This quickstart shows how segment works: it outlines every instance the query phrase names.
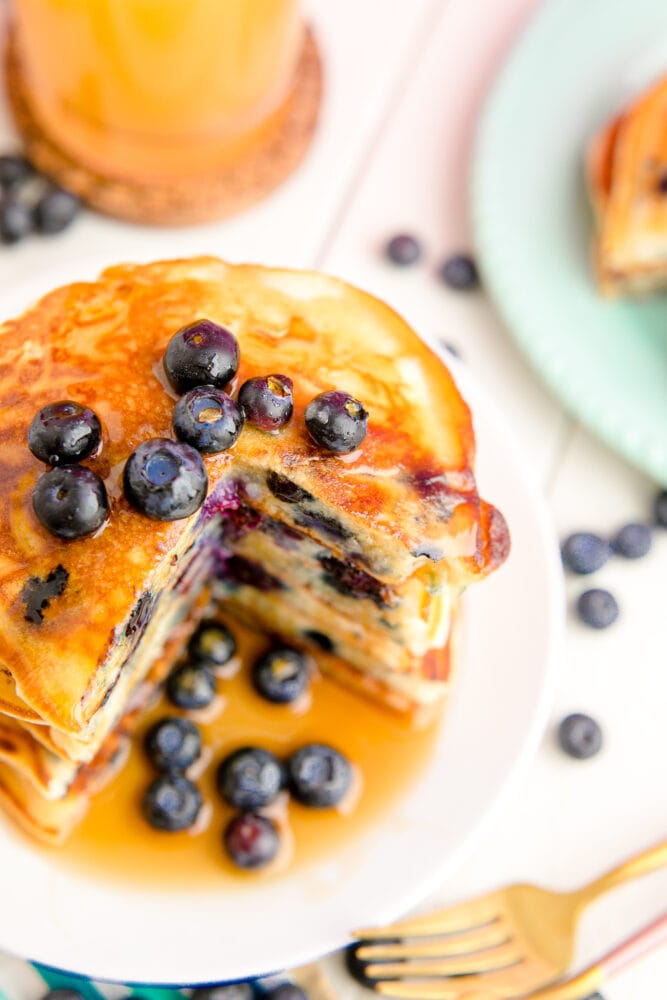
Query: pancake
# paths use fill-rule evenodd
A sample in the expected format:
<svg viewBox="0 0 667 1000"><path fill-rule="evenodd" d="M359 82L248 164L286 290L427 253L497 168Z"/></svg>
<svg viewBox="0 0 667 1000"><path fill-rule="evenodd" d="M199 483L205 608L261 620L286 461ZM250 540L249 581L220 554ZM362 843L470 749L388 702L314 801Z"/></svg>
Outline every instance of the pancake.
<svg viewBox="0 0 667 1000"><path fill-rule="evenodd" d="M664 77L601 130L590 143L586 159L587 182L596 218L595 266L599 286L604 295L641 294L667 287L667 77Z"/></svg>
<svg viewBox="0 0 667 1000"><path fill-rule="evenodd" d="M0 710L16 746L0 755L0 785L9 808L46 837L61 838L109 761L109 753L147 682L155 686L195 621L208 583L242 617L297 645L319 649L326 671L378 701L408 711L438 702L446 692L450 669L450 624L463 588L493 572L508 555L509 537L502 514L479 497L474 476L474 437L470 413L445 366L395 312L378 300L338 280L313 273L230 265L211 257L109 268L97 280L58 288L0 330ZM238 339L241 361L231 394L248 378L279 371L294 380L294 416L280 432L270 434L246 424L232 450L203 457L209 480L208 496L198 512L178 521L154 521L137 512L123 495L122 472L129 455L143 440L171 436L175 396L161 367L165 347L177 329L201 317L223 325ZM93 409L102 423L102 449L84 463L104 480L110 501L109 521L92 536L66 542L48 533L34 514L31 492L45 467L28 451L25 435L38 409L61 399L73 399ZM359 398L369 411L368 435L353 453L338 455L317 446L305 431L304 411L316 394L338 388ZM39 615L27 614L26 597L55 576L66 583L44 603Z"/></svg>

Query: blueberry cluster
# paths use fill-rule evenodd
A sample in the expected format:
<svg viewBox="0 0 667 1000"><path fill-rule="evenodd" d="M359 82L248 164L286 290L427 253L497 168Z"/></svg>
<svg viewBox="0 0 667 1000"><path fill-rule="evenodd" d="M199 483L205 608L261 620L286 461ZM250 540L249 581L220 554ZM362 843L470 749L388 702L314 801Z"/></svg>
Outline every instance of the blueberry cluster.
<svg viewBox="0 0 667 1000"><path fill-rule="evenodd" d="M247 745L232 752L221 761L216 772L216 785L222 800L238 811L225 828L223 840L228 854L237 867L251 869L266 866L276 855L280 846L280 831L274 820L263 812L286 790L303 805L318 808L337 806L349 790L353 771L348 761L334 748L321 744L308 744L296 750L284 763L266 749ZM202 807L201 791L187 774L202 756L202 734L194 720L171 715L156 722L145 735L144 745L147 756L159 774L146 791L142 805L144 816L152 827L164 831L180 831L195 825ZM186 711L196 711L208 707L216 696L216 671L223 674L237 651L232 632L214 618L202 621L189 641L186 659L173 670L166 683L166 696L176 707ZM258 694L273 704L291 704L306 693L311 668L308 657L289 647L276 647L259 657L252 668L251 681Z"/></svg>
<svg viewBox="0 0 667 1000"><path fill-rule="evenodd" d="M633 522L623 525L610 539L589 531L575 532L566 537L561 546L562 562L568 571L579 576L591 575L601 569L613 554L631 560L641 559L649 553L653 540L653 527L647 522ZM580 594L575 605L578 617L584 624L597 629L607 628L617 620L620 612L618 602L609 591L599 588L592 588ZM660 497L664 494L659 494L655 506L655 522L660 526Z"/></svg>
<svg viewBox="0 0 667 1000"><path fill-rule="evenodd" d="M32 232L47 234L60 233L72 223L80 209L80 201L75 195L59 187L37 172L31 163L22 155L0 155L0 243L15 244Z"/></svg>
<svg viewBox="0 0 667 1000"><path fill-rule="evenodd" d="M641 559L649 553L653 542L653 526L647 522L631 522L623 526L610 537L606 538L596 533L588 531L575 532L565 538L560 549L565 569L578 576L589 576L602 568L613 555L632 560ZM579 712L568 715L561 721L557 733L559 745L569 755L577 759L587 759L597 754L603 745L603 734L599 723L589 715ZM598 630L607 628L618 619L620 611L616 598L607 590L600 588L590 588L579 594L575 603L576 614L584 624ZM667 490L662 490L655 498L653 520L656 527L667 528Z"/></svg>
<svg viewBox="0 0 667 1000"><path fill-rule="evenodd" d="M98 453L101 442L101 426L97 415L89 408L70 400L64 400L44 406L33 418L28 434L28 445L32 453L51 468L38 479L33 492L33 508L38 519L49 532L65 540L80 538L99 529L108 517L109 505L105 485L101 478L90 469L77 463Z"/></svg>
<svg viewBox="0 0 667 1000"><path fill-rule="evenodd" d="M230 331L208 319L201 319L179 329L167 345L163 361L165 373L172 387L180 396L173 413L173 427L176 439L158 438L143 442L129 457L124 472L124 492L131 504L142 513L156 520L175 520L189 516L203 504L208 488L208 478L201 454L212 454L230 449L236 442L246 422L264 431L277 432L289 422L293 413L293 382L288 376L276 373L247 379L240 388L235 402L226 390L237 372L240 359L239 345ZM306 409L306 428L313 441L333 452L349 452L357 447L366 435L368 415L362 404L347 393L327 392L319 395Z"/></svg>
<svg viewBox="0 0 667 1000"><path fill-rule="evenodd" d="M437 270L438 277L451 289L459 291L468 291L479 286L479 276L475 262L471 255L466 253L456 253L445 258L440 264ZM424 248L422 242L414 235L407 233L401 233L392 237L387 243L385 249L385 255L390 262L400 267L408 267L417 264L424 257Z"/></svg>
<svg viewBox="0 0 667 1000"><path fill-rule="evenodd" d="M224 843L229 857L239 868L256 869L264 867L275 858L280 847L280 834L278 826L272 818L261 811L274 804L281 792L287 790L294 799L303 805L314 808L331 808L339 805L348 793L352 782L352 769L350 763L338 750L325 744L311 743L296 749L283 764L273 753L259 747L241 747L223 759L216 774L217 787L223 801L241 811L229 821L224 833Z"/></svg>

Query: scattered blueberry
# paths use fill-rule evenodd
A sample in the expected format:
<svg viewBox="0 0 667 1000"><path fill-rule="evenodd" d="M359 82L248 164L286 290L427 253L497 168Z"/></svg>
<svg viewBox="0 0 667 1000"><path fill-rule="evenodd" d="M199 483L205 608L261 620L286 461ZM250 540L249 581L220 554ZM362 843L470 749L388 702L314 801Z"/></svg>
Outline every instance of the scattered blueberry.
<svg viewBox="0 0 667 1000"><path fill-rule="evenodd" d="M15 244L25 237L32 230L32 218L29 208L23 203L5 195L0 202L0 242L4 244Z"/></svg>
<svg viewBox="0 0 667 1000"><path fill-rule="evenodd" d="M292 703L304 693L308 685L309 675L309 666L306 657L296 650L289 648L277 648L260 657L253 666L252 679L256 691L271 703L282 704Z"/></svg>
<svg viewBox="0 0 667 1000"><path fill-rule="evenodd" d="M253 983L245 981L243 982L222 984L206 987L201 987L194 990L191 995L191 1000L253 1000L257 996Z"/></svg>
<svg viewBox="0 0 667 1000"><path fill-rule="evenodd" d="M612 540L612 547L614 552L628 559L638 559L647 555L650 550L653 540L651 526L645 523L628 523L619 530Z"/></svg>
<svg viewBox="0 0 667 1000"><path fill-rule="evenodd" d="M596 629L605 629L615 622L619 614L619 607L613 595L606 590L595 588L583 592L579 597L576 604L577 613L582 622Z"/></svg>
<svg viewBox="0 0 667 1000"><path fill-rule="evenodd" d="M563 719L558 728L558 738L560 745L565 752L578 759L587 759L598 753L602 745L602 732L598 723L590 716L580 713L574 713Z"/></svg>
<svg viewBox="0 0 667 1000"><path fill-rule="evenodd" d="M34 172L32 165L24 156L4 154L0 156L0 186L4 188L10 188L29 178Z"/></svg>
<svg viewBox="0 0 667 1000"><path fill-rule="evenodd" d="M193 661L212 669L226 665L236 652L236 644L233 635L226 626L214 620L206 620L201 622L189 641L188 652Z"/></svg>
<svg viewBox="0 0 667 1000"><path fill-rule="evenodd" d="M254 869L264 867L274 859L278 851L280 842L278 830L272 820L265 816L251 812L241 814L230 821L224 832L224 843L231 860L238 866L245 869Z"/></svg>
<svg viewBox="0 0 667 1000"><path fill-rule="evenodd" d="M252 378L243 383L238 394L238 401L246 420L251 424L261 429L269 431L279 429L288 423L293 413L292 379L279 373L266 376Z"/></svg>
<svg viewBox="0 0 667 1000"><path fill-rule="evenodd" d="M60 233L72 223L79 212L81 205L80 199L75 194L58 187L50 187L39 199L34 207L33 216L35 229L42 234L53 234Z"/></svg>
<svg viewBox="0 0 667 1000"><path fill-rule="evenodd" d="M157 438L142 442L128 458L124 471L124 489L126 498L134 507L147 516L156 520L169 521L187 517L197 511L205 499L208 487L208 475L199 453L189 445L164 438Z"/></svg>
<svg viewBox="0 0 667 1000"><path fill-rule="evenodd" d="M166 774L160 776L151 783L144 796L142 806L144 816L152 827L159 830L173 832L187 829L193 826L197 819L202 805L201 793L195 784L179 774Z"/></svg>
<svg viewBox="0 0 667 1000"><path fill-rule="evenodd" d="M667 528L667 490L662 490L657 495L655 499L654 510L655 523L660 527Z"/></svg>
<svg viewBox="0 0 667 1000"><path fill-rule="evenodd" d="M201 735L197 726L190 720L179 717L167 717L154 724L145 736L145 749L150 760L159 771L185 771L200 757L202 746Z"/></svg>
<svg viewBox="0 0 667 1000"><path fill-rule="evenodd" d="M466 254L457 254L446 259L441 266L439 273L443 281L451 288L457 290L469 290L477 287L479 283L479 277L476 265L472 257Z"/></svg>
<svg viewBox="0 0 667 1000"><path fill-rule="evenodd" d="M243 414L240 408L224 391L213 386L200 386L189 391L180 398L174 409L173 422L176 437L203 453L215 453L227 450L235 444L243 427Z"/></svg>
<svg viewBox="0 0 667 1000"><path fill-rule="evenodd" d="M210 706L216 694L216 682L212 673L204 666L186 663L172 671L166 682L166 692L170 701L179 708L186 710L196 710Z"/></svg>
<svg viewBox="0 0 667 1000"><path fill-rule="evenodd" d="M311 494L286 477L272 471L267 474L267 484L270 491L276 498L288 503L296 503L315 499Z"/></svg>
<svg viewBox="0 0 667 1000"><path fill-rule="evenodd" d="M368 414L363 405L348 393L339 391L328 391L320 394L311 401L305 411L305 421L308 432L315 443L335 453L346 453L355 450L365 438L367 432Z"/></svg>
<svg viewBox="0 0 667 1000"><path fill-rule="evenodd" d="M243 810L254 810L271 804L276 798L285 785L285 774L283 766L275 755L263 749L254 747L242 747L226 757L219 766L216 777L218 790L222 798L230 805Z"/></svg>
<svg viewBox="0 0 667 1000"><path fill-rule="evenodd" d="M203 319L194 322L178 330L170 340L164 356L164 367L168 378L174 389L180 394L202 385L212 385L218 388L224 387L235 375L239 362L239 348L236 339L227 329L207 319Z"/></svg>
<svg viewBox="0 0 667 1000"><path fill-rule="evenodd" d="M271 990L266 995L266 1000L309 1000L308 994L300 987L293 983L283 983Z"/></svg>
<svg viewBox="0 0 667 1000"><path fill-rule="evenodd" d="M386 254L389 260L393 263L403 267L412 265L418 262L422 255L422 246L419 240L410 234L398 234L389 240L386 247Z"/></svg>
<svg viewBox="0 0 667 1000"><path fill-rule="evenodd" d="M108 498L104 483L92 470L79 466L68 466L60 468L55 468L43 474L36 483L32 497L35 514L43 526L51 533L62 539L70 540L82 537L96 531L106 520L109 510Z"/></svg>
<svg viewBox="0 0 667 1000"><path fill-rule="evenodd" d="M600 569L607 561L611 553L609 543L598 535L591 532L575 532L567 537L562 544L561 552L564 565L573 572L580 575L588 575Z"/></svg>
<svg viewBox="0 0 667 1000"><path fill-rule="evenodd" d="M94 411L70 400L65 400L50 404L40 409L33 419L28 432L28 445L33 455L41 461L52 466L75 464L95 452L101 441L101 428L99 420Z"/></svg>
<svg viewBox="0 0 667 1000"><path fill-rule="evenodd" d="M350 788L352 779L352 769L348 760L338 751L327 745L313 743L304 746L291 755L287 763L287 770L290 789L295 798L304 805L315 807L331 807L339 804Z"/></svg>

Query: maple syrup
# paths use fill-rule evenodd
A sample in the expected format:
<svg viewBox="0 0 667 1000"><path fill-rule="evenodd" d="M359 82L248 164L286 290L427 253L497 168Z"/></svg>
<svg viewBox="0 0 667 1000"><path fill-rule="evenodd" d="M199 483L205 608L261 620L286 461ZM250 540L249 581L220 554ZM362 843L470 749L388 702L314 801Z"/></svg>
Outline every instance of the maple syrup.
<svg viewBox="0 0 667 1000"><path fill-rule="evenodd" d="M381 836L383 816L406 791L427 762L438 728L437 719L418 727L411 718L389 710L347 690L315 670L307 697L295 706L270 704L255 692L250 679L250 664L270 647L270 639L232 621L228 622L238 644L234 675L218 678L216 705L200 713L183 713L169 704L164 696L145 714L134 737L129 759L119 774L92 799L88 815L57 854L62 863L90 871L97 877L178 888L260 878L274 877L284 871L333 855L342 844L373 823ZM214 783L218 763L231 751L245 745L264 747L284 759L294 750L308 742L330 743L346 755L354 766L356 777L352 793L338 809L310 809L284 795L266 812L278 822L284 845L275 862L264 872L243 872L235 867L223 850L223 830L235 812L220 799ZM195 777L206 803L195 831L172 833L153 831L141 814L141 798L156 773L142 748L144 734L158 718L186 714L201 726L205 758L193 767L204 771Z"/></svg>

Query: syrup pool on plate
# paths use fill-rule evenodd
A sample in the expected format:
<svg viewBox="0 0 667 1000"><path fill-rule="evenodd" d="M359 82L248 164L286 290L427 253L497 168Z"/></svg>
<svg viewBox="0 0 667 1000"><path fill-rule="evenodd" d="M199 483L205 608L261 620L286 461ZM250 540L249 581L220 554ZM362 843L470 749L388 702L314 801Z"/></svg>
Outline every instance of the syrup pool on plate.
<svg viewBox="0 0 667 1000"><path fill-rule="evenodd" d="M250 679L251 664L271 646L271 640L232 621L227 622L237 641L238 668L233 676L218 678L215 717L190 715L201 726L206 766L196 779L204 799L201 822L195 831L170 833L153 830L142 816L141 801L146 788L157 774L143 750L143 736L153 723L164 716L183 714L163 698L145 714L134 736L130 756L120 773L92 800L88 814L56 856L64 864L95 872L95 877L172 886L210 885L216 877L225 882L274 877L282 871L331 856L339 845L379 819L405 794L428 760L438 728L437 719L418 727L411 719L349 691L315 671L306 701L295 706L271 704L256 693ZM284 760L292 751L309 742L328 743L340 750L355 767L355 788L339 809L309 809L284 795L266 812L278 821L283 845L275 862L265 871L245 872L235 867L225 852L222 833L235 811L221 800L215 786L215 773L222 758L241 746L263 747Z"/></svg>

